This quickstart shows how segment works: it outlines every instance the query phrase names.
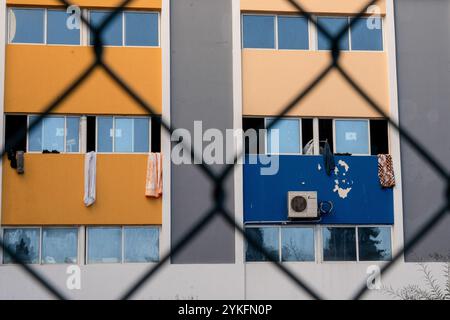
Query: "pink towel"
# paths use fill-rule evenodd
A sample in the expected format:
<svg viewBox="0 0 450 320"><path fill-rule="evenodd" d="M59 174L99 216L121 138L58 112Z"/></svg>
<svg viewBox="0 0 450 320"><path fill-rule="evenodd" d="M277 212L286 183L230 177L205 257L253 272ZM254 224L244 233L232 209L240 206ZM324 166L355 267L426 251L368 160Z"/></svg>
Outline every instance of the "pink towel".
<svg viewBox="0 0 450 320"><path fill-rule="evenodd" d="M157 198L161 196L162 192L162 157L160 153L150 153L148 157L147 167L146 182L146 186L145 195L148 197L153 197Z"/></svg>

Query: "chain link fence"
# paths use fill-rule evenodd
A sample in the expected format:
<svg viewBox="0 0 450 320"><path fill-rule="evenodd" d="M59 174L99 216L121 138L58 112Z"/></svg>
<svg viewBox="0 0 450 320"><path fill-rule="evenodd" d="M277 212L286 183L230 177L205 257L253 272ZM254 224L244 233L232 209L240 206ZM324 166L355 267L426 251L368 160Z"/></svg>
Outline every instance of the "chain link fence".
<svg viewBox="0 0 450 320"><path fill-rule="evenodd" d="M405 252L410 250L418 244L437 224L448 212L450 208L450 174L440 162L403 127L390 117L360 86L349 74L341 64L339 42L348 30L356 23L357 19L365 16L369 7L376 5L379 0L373 0L364 5L354 19L334 36L314 19L311 13L304 9L300 0L285 0L302 16L307 18L331 43L330 62L319 75L297 94L268 125L267 129L273 127L279 120L294 108L301 108L301 103L334 69L345 81L365 102L391 125L400 135L427 163L446 183L445 200L440 209L433 213L427 222L421 226L414 236L381 268L381 274L385 274L404 256ZM215 205L198 220L181 239L172 246L171 250L163 255L157 264L153 265L122 294L121 299L130 299L168 263L171 257L183 249L202 229L207 227L213 217L220 216L246 240L249 244L255 248L280 271L313 299L320 299L327 298L322 293L315 290L302 278L295 274L288 268L277 260L253 238L246 235L244 229L239 222L234 220L232 213L228 212L224 205L226 193L222 185L241 155L236 154L234 158L234 164L226 165L222 172L217 174L207 165L203 163L196 166L214 183L215 188L212 193ZM38 125L45 117L53 112L78 89L92 74L97 69L101 69L112 79L119 89L126 93L148 116L157 115L152 106L146 101L104 61L104 48L102 36L105 29L122 10L133 2L133 0L125 0L118 6L97 26L91 25L84 16L80 16L83 23L88 26L89 30L93 36L93 44L94 59L86 69L63 91L48 105L43 108L41 114L28 124L28 132ZM25 263L8 248L0 237L0 248L32 278L57 299L66 299L65 295L55 286L30 265ZM14 146L27 136L27 132L19 131L4 145ZM368 289L364 278L361 285L351 298L356 299L362 298ZM170 124L162 119L161 126L166 132L171 133L175 130ZM203 159L191 149L190 149L192 159ZM59 0L63 6L68 7L72 4L65 0ZM2 150L3 157L7 150Z"/></svg>

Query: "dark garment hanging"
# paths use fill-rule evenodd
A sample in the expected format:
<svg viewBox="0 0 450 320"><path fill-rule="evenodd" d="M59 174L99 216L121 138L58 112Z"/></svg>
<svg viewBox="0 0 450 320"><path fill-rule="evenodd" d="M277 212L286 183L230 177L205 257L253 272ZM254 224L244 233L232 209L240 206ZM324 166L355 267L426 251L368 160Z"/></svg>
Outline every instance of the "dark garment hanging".
<svg viewBox="0 0 450 320"><path fill-rule="evenodd" d="M17 169L17 166L16 153L13 149L9 149L7 153L7 157L10 162L10 164L11 168L16 169Z"/></svg>
<svg viewBox="0 0 450 320"><path fill-rule="evenodd" d="M328 142L326 141L324 145L323 155L323 159L325 168L325 170L328 176L330 176L332 172L335 168L336 167L333 152L332 154L331 149Z"/></svg>
<svg viewBox="0 0 450 320"><path fill-rule="evenodd" d="M23 174L24 172L24 152L22 151L17 151L16 155L17 167L17 173L19 174Z"/></svg>

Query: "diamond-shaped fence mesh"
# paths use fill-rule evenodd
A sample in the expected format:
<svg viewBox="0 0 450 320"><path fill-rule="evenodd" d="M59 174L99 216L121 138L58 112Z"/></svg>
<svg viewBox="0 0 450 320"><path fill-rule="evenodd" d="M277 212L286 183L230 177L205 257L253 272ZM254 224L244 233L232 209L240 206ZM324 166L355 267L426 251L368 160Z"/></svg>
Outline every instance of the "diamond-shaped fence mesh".
<svg viewBox="0 0 450 320"><path fill-rule="evenodd" d="M295 108L301 108L301 102L335 69L345 81L369 106L390 123L400 135L426 162L441 178L445 180L447 185L446 196L440 209L431 216L401 249L396 252L392 259L381 267L381 274L385 274L402 258L405 253L417 245L444 217L450 209L450 175L442 164L413 136L403 127L393 120L375 100L366 93L341 64L339 42L352 25L360 18L365 15L369 7L376 4L379 0L373 0L364 5L354 19L334 36L314 19L312 15L303 8L300 0L285 0L296 10L299 15L307 18L331 43L330 58L329 63L318 76L299 92L278 114L269 124L267 129L271 128L284 116ZM227 165L221 173L217 174L207 165L203 163L196 165L215 184L215 189L211 192L215 205L209 210L195 223L191 227L178 242L172 245L171 250L163 255L157 264L153 265L122 294L121 299L130 299L148 282L152 280L170 259L190 243L202 229L207 227L213 217L219 216L234 229L252 246L257 250L282 273L313 299L327 298L324 294L315 290L302 278L295 274L287 267L275 259L270 253L251 237L246 235L242 226L224 206L224 200L227 195L222 185L241 155L235 154L233 165ZM45 117L53 112L67 99L83 85L96 69L101 69L112 79L119 89L126 93L148 115L156 115L153 106L143 99L104 59L104 48L102 36L105 29L117 15L134 0L125 0L118 6L97 26L92 26L85 17L81 16L82 21L93 35L93 46L94 58L90 65L64 90L48 105L43 107L40 115L30 122L27 131L33 130ZM0 248L29 275L32 280L38 283L57 299L66 299L65 295L56 288L53 284L30 265L25 263L5 245L0 237ZM356 299L362 298L368 289L366 283L366 279L363 279L361 285L351 298ZM27 132L18 132L5 145L13 146L26 137ZM170 124L162 119L161 126L166 132L171 133L175 130ZM191 158L196 159L202 158L190 148ZM65 0L59 0L63 6L68 7L72 4ZM2 150L3 157L7 150Z"/></svg>

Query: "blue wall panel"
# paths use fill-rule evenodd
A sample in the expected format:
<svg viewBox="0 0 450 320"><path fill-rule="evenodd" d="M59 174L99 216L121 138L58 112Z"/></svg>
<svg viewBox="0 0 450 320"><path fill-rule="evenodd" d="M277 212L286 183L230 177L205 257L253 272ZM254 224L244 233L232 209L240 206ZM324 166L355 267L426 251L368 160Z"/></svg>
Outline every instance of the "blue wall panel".
<svg viewBox="0 0 450 320"><path fill-rule="evenodd" d="M283 222L288 221L287 214L287 191L318 191L318 201L332 201L334 205L333 214L322 217L321 224L393 224L393 189L382 189L379 182L376 156L343 156L335 157L337 168L329 177L325 172L322 156L308 156L280 155L279 160L279 172L274 175L261 175L260 169L265 166L261 164L250 164L247 156L244 168L244 222Z"/></svg>

